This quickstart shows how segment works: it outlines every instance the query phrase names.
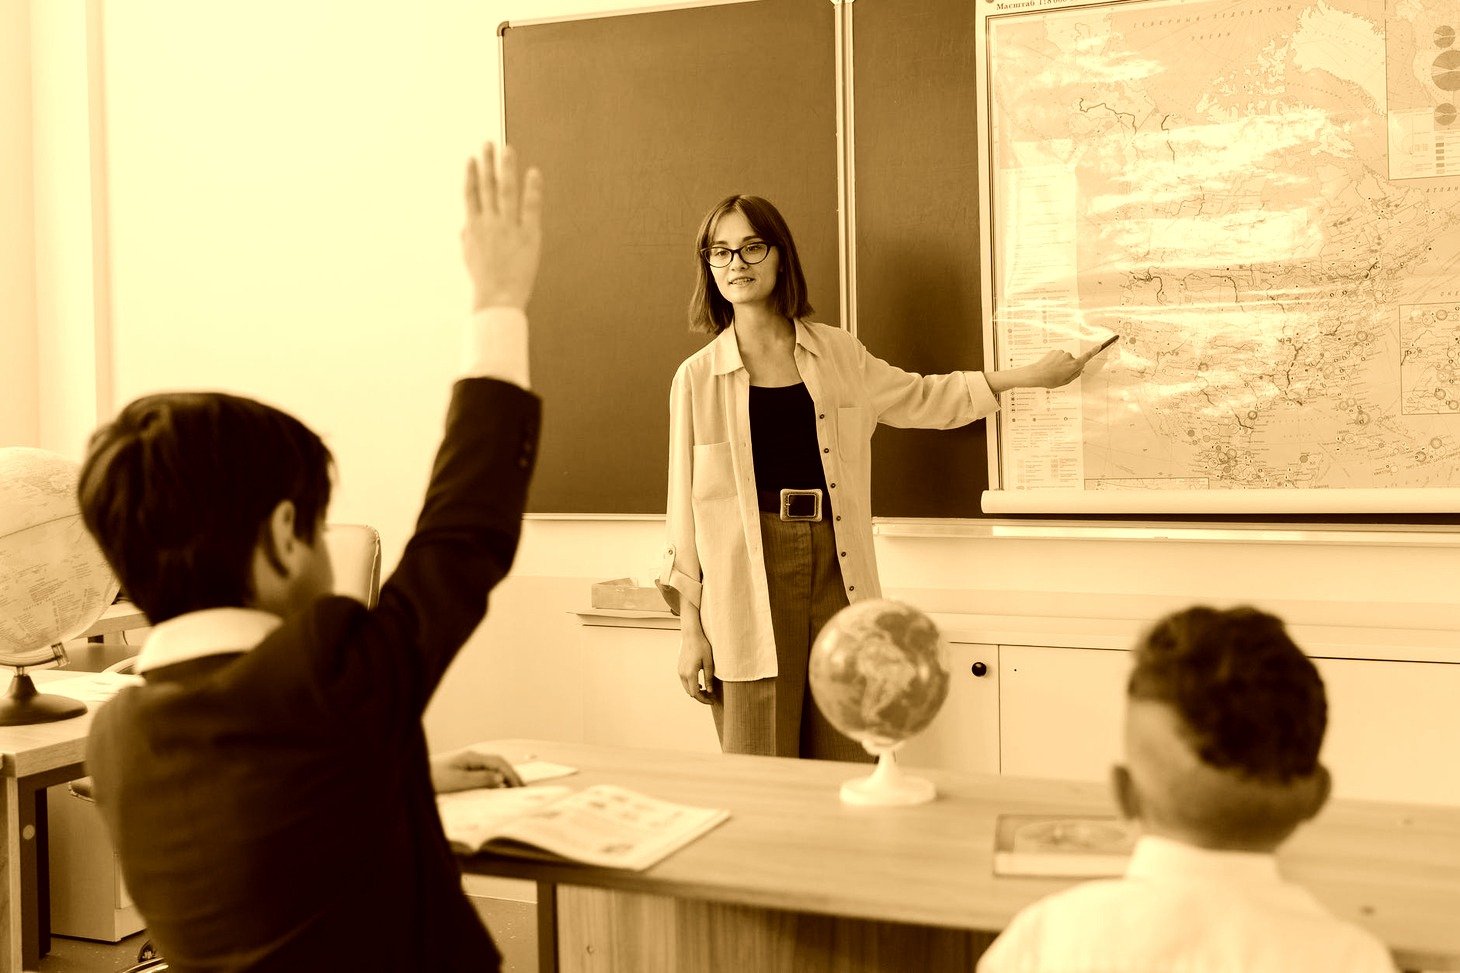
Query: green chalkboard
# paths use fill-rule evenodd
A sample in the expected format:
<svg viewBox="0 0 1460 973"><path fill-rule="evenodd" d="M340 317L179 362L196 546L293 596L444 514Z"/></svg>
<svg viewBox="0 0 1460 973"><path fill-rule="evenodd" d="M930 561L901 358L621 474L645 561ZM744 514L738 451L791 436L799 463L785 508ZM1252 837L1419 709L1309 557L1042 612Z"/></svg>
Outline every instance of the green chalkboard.
<svg viewBox="0 0 1460 973"><path fill-rule="evenodd" d="M860 2L854 9L856 267L858 336L873 354L903 368L925 374L982 368L977 146L974 118L974 28L978 5L964 0L932 0L918 3ZM873 516L966 518L980 516L979 497L988 486L986 425L982 421L951 431L909 430L880 427L873 440Z"/></svg>
<svg viewBox="0 0 1460 973"><path fill-rule="evenodd" d="M694 278L694 234L705 212L732 192L761 195L777 203L796 235L818 320L839 323L834 7L824 0L759 0L751 2L508 26L502 28L506 139L544 173L547 203L543 263L530 309L532 382L545 401L543 437L528 509L537 513L663 513L665 509L669 387L677 364L704 344L708 336L688 333L686 311Z"/></svg>

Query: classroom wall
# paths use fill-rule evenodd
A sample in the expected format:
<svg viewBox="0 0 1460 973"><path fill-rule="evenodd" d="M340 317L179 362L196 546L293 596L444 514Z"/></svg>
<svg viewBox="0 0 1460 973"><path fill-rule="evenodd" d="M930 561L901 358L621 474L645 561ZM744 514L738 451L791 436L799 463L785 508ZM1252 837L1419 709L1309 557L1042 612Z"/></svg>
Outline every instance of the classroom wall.
<svg viewBox="0 0 1460 973"><path fill-rule="evenodd" d="M370 17L345 0L266 0L249 6L247 15L190 0L153 0L145 4L102 2L115 405L161 388L208 387L250 394L295 412L324 436L338 461L333 520L371 522L382 532L386 568L397 560L418 510L457 359L468 288L459 253L462 171L466 156L502 130L496 27L504 20L622 8L622 0L540 3L445 0L425 5L394 4ZM565 620L552 577L599 575L600 565L579 565L580 545L554 532L535 563L540 579L513 580L493 598L493 623L514 636L500 639L489 625L466 652L429 718L434 736L456 741L495 732L573 730L571 665L558 657L571 629L543 641L539 619ZM483 685L523 687L483 719ZM532 633L533 651L515 645L518 633ZM547 205L572 205L554 198L548 173Z"/></svg>
<svg viewBox="0 0 1460 973"><path fill-rule="evenodd" d="M116 402L156 389L205 386L247 392L294 411L325 435L339 462L334 520L370 522L382 530L387 567L397 559L417 510L447 395L468 290L457 250L462 162L479 141L501 131L495 28L505 19L620 7L624 0L579 3L437 2L364 17L348 2L259 2L244 17L188 0L102 3ZM1136 537L994 538L985 531L913 536L884 533L877 540L885 589L927 599L944 612L1003 591L1040 611L1061 612L1068 602L1138 604L1149 613L1192 600L1253 601L1320 621L1330 609L1353 624L1403 629L1460 613L1460 554L1451 546L1150 540ZM628 575L647 582L657 568L662 524L652 519L529 521L514 574L493 596L488 620L461 654L426 717L433 746L449 747L496 735L583 738L594 649L572 612L586 607L591 581ZM623 695L626 709L650 696L650 665ZM685 698L673 719L708 720ZM663 658L661 679L674 680L672 648ZM664 746L686 745L684 738L666 730ZM547 205L572 205L554 197L547 173ZM44 40L67 53L70 45L48 35Z"/></svg>
<svg viewBox="0 0 1460 973"><path fill-rule="evenodd" d="M103 4L117 403L157 389L191 385L245 392L295 412L324 436L338 459L337 520L368 520L382 531L387 565L394 562L414 520L459 354L461 320L470 300L459 252L462 172L467 155L501 131L496 27L502 20L615 3L548 4L459 1L376 6L369 17L348 0L263 0L238 17L235 8L177 0Z"/></svg>
<svg viewBox="0 0 1460 973"><path fill-rule="evenodd" d="M96 293L94 249L99 240L92 190L92 156L102 148L92 141L86 0L47 0L30 4L31 20L35 293L39 446L80 460L88 436L99 420L97 390L102 381L98 371Z"/></svg>
<svg viewBox="0 0 1460 973"><path fill-rule="evenodd" d="M35 275L30 33L30 3L26 0L0 4L0 173L7 174L0 182L0 446L14 445L37 446L39 439L38 356L35 311Z"/></svg>
<svg viewBox="0 0 1460 973"><path fill-rule="evenodd" d="M295 413L323 435L338 459L335 519L372 522L382 531L388 563L394 563L412 522L444 411L468 291L458 252L460 166L477 141L498 128L492 48L494 19L484 5L462 2L386 7L391 15L363 16L357 4L274 1L251 4L243 17L234 8L176 0L105 4L105 22L117 403L163 388L204 387L252 395Z"/></svg>

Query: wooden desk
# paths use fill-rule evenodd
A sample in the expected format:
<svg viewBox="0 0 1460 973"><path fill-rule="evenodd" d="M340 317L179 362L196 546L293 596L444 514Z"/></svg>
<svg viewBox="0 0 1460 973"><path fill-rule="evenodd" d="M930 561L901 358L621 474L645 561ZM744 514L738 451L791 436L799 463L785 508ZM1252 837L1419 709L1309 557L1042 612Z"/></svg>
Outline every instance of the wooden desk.
<svg viewBox="0 0 1460 973"><path fill-rule="evenodd" d="M513 759L537 757L578 767L582 773L561 782L577 787L613 782L666 800L731 809L731 820L647 872L636 873L482 856L465 861L466 872L538 881L541 969L649 971L678 969L783 971L858 970L971 970L979 954L1020 908L1071 883L1057 880L994 878L991 867L993 825L998 812L1113 812L1106 789L1094 784L922 771L939 785L939 800L918 808L872 809L841 805L838 784L865 771L848 764L611 748L527 740L501 740L482 745ZM1388 943L1402 968L1460 971L1460 809L1338 801L1291 840L1280 855L1285 875L1309 888L1334 914L1368 928Z"/></svg>
<svg viewBox="0 0 1460 973"><path fill-rule="evenodd" d="M84 752L95 704L89 704L88 713L67 720L33 725L0 727L0 931L0 973L16 973L22 969L22 946L28 940L27 953L39 953L38 940L46 938L47 918L39 915L34 897L38 883L44 883L46 848L37 846L46 828L36 818L46 810L37 803L47 787L84 776ZM63 670L27 670L42 693L46 683L86 674ZM8 686L9 670L0 675Z"/></svg>

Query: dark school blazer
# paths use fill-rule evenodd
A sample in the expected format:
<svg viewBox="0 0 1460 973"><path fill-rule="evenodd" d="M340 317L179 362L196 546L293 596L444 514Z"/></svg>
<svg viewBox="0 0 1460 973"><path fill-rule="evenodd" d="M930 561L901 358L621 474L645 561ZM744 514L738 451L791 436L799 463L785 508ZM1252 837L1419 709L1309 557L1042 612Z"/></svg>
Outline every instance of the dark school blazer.
<svg viewBox="0 0 1460 973"><path fill-rule="evenodd" d="M88 741L87 766L129 890L157 946L174 971L353 971L495 971L501 957L461 889L460 870L443 836L432 791L421 715L450 662L485 614L488 594L507 572L514 556L538 439L540 400L515 385L486 378L458 381L417 529L372 611L349 597L327 596L289 619L251 651L203 657L148 671L146 685L124 690L98 712Z"/></svg>

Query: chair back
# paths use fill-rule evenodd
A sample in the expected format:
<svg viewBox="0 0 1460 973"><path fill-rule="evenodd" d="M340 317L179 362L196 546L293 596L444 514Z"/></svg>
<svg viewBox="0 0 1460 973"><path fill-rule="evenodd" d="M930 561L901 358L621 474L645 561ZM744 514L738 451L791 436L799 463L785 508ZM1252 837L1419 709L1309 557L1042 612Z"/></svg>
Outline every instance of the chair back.
<svg viewBox="0 0 1460 973"><path fill-rule="evenodd" d="M356 524L327 524L322 535L330 556L335 581L335 593L356 598L371 609L377 604L381 580L381 546L379 533L372 526ZM108 667L105 672L134 674L136 657L132 656Z"/></svg>
<svg viewBox="0 0 1460 973"><path fill-rule="evenodd" d="M335 593L354 597L372 609L377 603L381 581L381 544L379 532L367 524L326 524L323 537L331 559L335 580Z"/></svg>

